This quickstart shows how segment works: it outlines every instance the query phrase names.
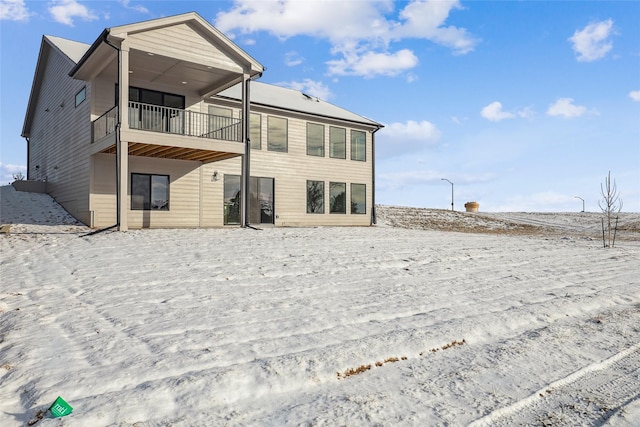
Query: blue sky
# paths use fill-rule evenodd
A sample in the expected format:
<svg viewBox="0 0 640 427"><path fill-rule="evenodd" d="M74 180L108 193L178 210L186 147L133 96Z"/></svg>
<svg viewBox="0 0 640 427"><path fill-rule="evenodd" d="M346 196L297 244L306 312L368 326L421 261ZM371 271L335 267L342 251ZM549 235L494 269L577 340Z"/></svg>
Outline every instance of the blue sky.
<svg viewBox="0 0 640 427"><path fill-rule="evenodd" d="M104 28L191 11L199 13L267 67L262 82L296 88L386 125L376 136L376 203L447 209L451 207L451 184L442 178L453 182L455 210L464 210L464 202L479 201L481 211L581 211L583 197L587 211L599 211L600 185L610 170L627 211L640 212L640 1L382 1L350 0L306 1L302 0L216 1L42 1L0 0L1 86L1 119L0 183L9 183L13 173L26 170L26 142L20 136L42 34L53 35L91 44Z"/></svg>

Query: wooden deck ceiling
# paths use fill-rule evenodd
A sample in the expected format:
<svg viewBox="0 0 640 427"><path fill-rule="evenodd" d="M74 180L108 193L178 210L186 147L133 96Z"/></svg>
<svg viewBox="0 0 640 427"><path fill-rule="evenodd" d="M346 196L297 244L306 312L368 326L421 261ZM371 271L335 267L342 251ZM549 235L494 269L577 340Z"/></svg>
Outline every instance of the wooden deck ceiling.
<svg viewBox="0 0 640 427"><path fill-rule="evenodd" d="M241 154L208 150L185 148L179 147L140 143L133 142L129 142L128 147L128 155L135 156L195 161L199 161L205 163L215 162L239 156ZM101 153L116 154L116 146L112 145Z"/></svg>

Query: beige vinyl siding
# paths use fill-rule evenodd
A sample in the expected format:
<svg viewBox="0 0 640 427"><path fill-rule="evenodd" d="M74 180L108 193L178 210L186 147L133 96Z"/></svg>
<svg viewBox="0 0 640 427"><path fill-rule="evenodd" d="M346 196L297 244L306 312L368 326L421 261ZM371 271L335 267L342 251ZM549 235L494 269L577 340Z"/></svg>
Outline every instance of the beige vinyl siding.
<svg viewBox="0 0 640 427"><path fill-rule="evenodd" d="M175 25L129 35L128 39L132 48L193 62L227 70L242 72L241 67L230 59L226 54L211 44L212 40L207 39L187 24L182 23Z"/></svg>
<svg viewBox="0 0 640 427"><path fill-rule="evenodd" d="M169 175L169 211L154 211L130 210L128 214L128 225L132 228L202 227L200 216L200 183L201 179L200 162L129 156L129 169L127 191L127 196L124 202L129 209L131 205L130 193L131 189L131 173L163 175ZM115 155L99 154L93 157L94 173L92 184L92 209L94 213L95 227L106 227L116 223L115 162Z"/></svg>
<svg viewBox="0 0 640 427"><path fill-rule="evenodd" d="M274 178L275 186L275 226L304 226L327 225L342 226L357 225L366 226L370 225L372 194L372 134L370 128L350 123L329 119L323 119L263 108L253 108L251 111L262 114L262 140L266 141L267 117L272 116L286 118L288 122L288 153L268 151L264 142L261 150L251 150L251 176ZM306 209L306 180L325 181L325 214L307 214ZM325 125L325 157L310 156L306 154L306 121ZM214 196L219 199L217 208L222 216L222 200L223 174L241 175L241 160L237 158L206 165L209 176L217 169L219 176L218 185L221 193ZM329 182L345 182L347 191L347 214L330 214L328 209L329 197ZM329 126L344 127L347 135L346 159L330 158L328 154L329 138ZM351 129L365 131L366 141L366 161L351 161L349 137ZM353 183L366 185L366 215L355 215L350 213L350 185Z"/></svg>
<svg viewBox="0 0 640 427"><path fill-rule="evenodd" d="M86 223L90 222L89 211L89 159L88 154L91 135L90 109L91 105L91 85L85 82L71 79L67 73L73 64L56 50L48 49L41 86L32 121L30 143L30 179L46 180L48 193L72 215ZM87 99L75 108L75 95L86 85Z"/></svg>

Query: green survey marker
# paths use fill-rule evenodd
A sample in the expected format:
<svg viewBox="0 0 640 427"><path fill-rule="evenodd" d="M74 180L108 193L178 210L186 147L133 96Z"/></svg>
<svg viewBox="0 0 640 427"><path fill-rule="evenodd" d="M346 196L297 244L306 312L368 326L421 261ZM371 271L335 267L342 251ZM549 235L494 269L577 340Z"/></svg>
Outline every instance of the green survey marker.
<svg viewBox="0 0 640 427"><path fill-rule="evenodd" d="M63 399L59 396L53 403L49 409L49 410L54 418L62 417L68 415L72 412L73 408Z"/></svg>

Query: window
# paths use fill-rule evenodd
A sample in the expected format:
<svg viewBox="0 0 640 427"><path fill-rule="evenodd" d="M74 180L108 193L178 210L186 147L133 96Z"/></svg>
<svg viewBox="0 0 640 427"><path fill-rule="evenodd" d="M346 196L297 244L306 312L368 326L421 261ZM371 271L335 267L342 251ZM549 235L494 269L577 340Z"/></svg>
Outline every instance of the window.
<svg viewBox="0 0 640 427"><path fill-rule="evenodd" d="M311 123L307 123L307 155L317 156L324 157L324 125L317 124Z"/></svg>
<svg viewBox="0 0 640 427"><path fill-rule="evenodd" d="M346 129L342 128L334 127L330 127L330 157L335 158L346 159Z"/></svg>
<svg viewBox="0 0 640 427"><path fill-rule="evenodd" d="M269 116L267 126L267 142L269 151L287 152L288 148L287 137L287 119Z"/></svg>
<svg viewBox="0 0 640 427"><path fill-rule="evenodd" d="M81 103L85 101L86 97L86 87L85 85L75 96L75 107L79 106Z"/></svg>
<svg viewBox="0 0 640 427"><path fill-rule="evenodd" d="M147 89L143 89L135 87L129 87L129 101L137 102L154 105L180 109L185 109L185 97L180 95L176 95ZM117 85L116 87L116 93L117 91Z"/></svg>
<svg viewBox="0 0 640 427"><path fill-rule="evenodd" d="M234 175L224 175L224 224L240 224L241 189L241 177Z"/></svg>
<svg viewBox="0 0 640 427"><path fill-rule="evenodd" d="M131 176L131 210L169 210L169 176L165 175L159 175L141 174L133 173Z"/></svg>
<svg viewBox="0 0 640 427"><path fill-rule="evenodd" d="M366 184L357 184L351 183L351 214L366 214Z"/></svg>
<svg viewBox="0 0 640 427"><path fill-rule="evenodd" d="M249 184L248 212L249 218L249 222L253 224L273 224L275 216L274 213L274 179L262 177L250 177ZM242 190L241 187L241 177L237 175L224 175L224 225L240 224L241 220Z"/></svg>
<svg viewBox="0 0 640 427"><path fill-rule="evenodd" d="M324 214L324 181L317 181L307 180L307 213L317 213Z"/></svg>
<svg viewBox="0 0 640 427"><path fill-rule="evenodd" d="M257 113L250 113L250 136L251 148L259 150L261 149L261 114Z"/></svg>
<svg viewBox="0 0 640 427"><path fill-rule="evenodd" d="M346 183L340 183L330 182L330 213L339 213L346 214Z"/></svg>
<svg viewBox="0 0 640 427"><path fill-rule="evenodd" d="M208 110L209 116L208 115L209 128L206 134L211 137L225 139L232 139L233 133L235 130L233 127L233 110L230 108L226 108L215 106L208 106Z"/></svg>
<svg viewBox="0 0 640 427"><path fill-rule="evenodd" d="M362 161L366 161L366 136L365 132L361 131L351 130L351 160Z"/></svg>

